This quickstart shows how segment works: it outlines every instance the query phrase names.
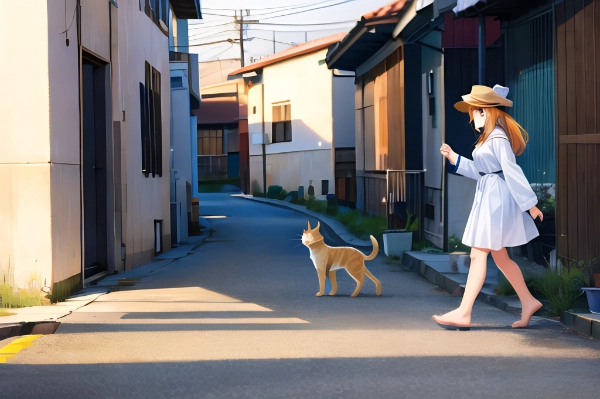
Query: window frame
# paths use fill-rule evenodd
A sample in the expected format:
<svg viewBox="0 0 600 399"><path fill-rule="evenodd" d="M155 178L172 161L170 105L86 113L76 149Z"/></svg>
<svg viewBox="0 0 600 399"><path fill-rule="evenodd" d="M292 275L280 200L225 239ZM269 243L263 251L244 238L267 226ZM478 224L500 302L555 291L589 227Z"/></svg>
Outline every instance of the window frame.
<svg viewBox="0 0 600 399"><path fill-rule="evenodd" d="M293 139L292 121L291 112L291 103L287 100L286 102L272 103L272 124L271 141L274 145L276 143L291 142ZM284 136L279 141L280 135ZM283 108L283 112L281 112L280 108Z"/></svg>
<svg viewBox="0 0 600 399"><path fill-rule="evenodd" d="M161 89L161 73L153 67L146 60L145 65L145 79L144 83L140 82L140 108L141 130L142 172L146 178L151 174L153 178L157 176L162 177L162 112Z"/></svg>

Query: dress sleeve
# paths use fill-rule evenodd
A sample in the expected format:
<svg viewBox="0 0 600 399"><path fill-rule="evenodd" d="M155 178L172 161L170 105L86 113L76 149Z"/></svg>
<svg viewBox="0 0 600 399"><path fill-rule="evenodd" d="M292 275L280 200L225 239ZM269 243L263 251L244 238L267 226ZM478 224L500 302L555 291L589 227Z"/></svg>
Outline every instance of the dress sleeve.
<svg viewBox="0 0 600 399"><path fill-rule="evenodd" d="M503 138L492 139L492 149L501 166L507 185L512 196L517 203L521 211L525 212L537 204L538 200L536 195L532 189L520 166L516 163L516 159L509 141Z"/></svg>
<svg viewBox="0 0 600 399"><path fill-rule="evenodd" d="M474 162L471 160L463 157L459 155L458 159L455 166L454 172L467 177L477 180L481 178L479 171L475 166Z"/></svg>

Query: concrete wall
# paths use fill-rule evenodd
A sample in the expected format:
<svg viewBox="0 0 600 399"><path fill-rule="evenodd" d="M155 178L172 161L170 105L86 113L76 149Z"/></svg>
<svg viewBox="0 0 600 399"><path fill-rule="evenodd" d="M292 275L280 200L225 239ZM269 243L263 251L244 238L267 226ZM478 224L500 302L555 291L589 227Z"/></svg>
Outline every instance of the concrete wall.
<svg viewBox="0 0 600 399"><path fill-rule="evenodd" d="M448 186L448 239L454 234L457 238L462 239L466 225L472 206L475 195L477 182L473 179L468 178L457 174L448 174L447 182ZM452 251L452 247L448 250Z"/></svg>
<svg viewBox="0 0 600 399"><path fill-rule="evenodd" d="M154 248L154 233L153 226L154 220L163 220L163 243L165 251L170 249L169 167L170 131L170 71L168 55L168 37L139 9L138 1L119 3L119 28L121 43L119 50L121 84L123 88L124 108L126 116L123 127L121 148L124 153L123 166L125 177L123 181L124 221L123 235L127 253L126 269L146 264L153 260ZM144 64L145 60L161 73L162 137L162 167L163 173L162 177L145 177L141 170L142 159L140 139L141 126L140 115L139 84L145 80Z"/></svg>
<svg viewBox="0 0 600 399"><path fill-rule="evenodd" d="M280 185L287 191L298 190L298 186L304 186L305 197L308 198L308 194L309 180L313 180L312 184L314 188L315 196L322 195L321 188L321 180L329 180L329 193L334 193L333 176L331 169L331 150L314 150L312 151L303 151L287 153L271 154L266 155L267 171L267 186L272 185ZM263 180L262 169L262 156L250 156L250 181L256 180L261 188Z"/></svg>
<svg viewBox="0 0 600 399"><path fill-rule="evenodd" d="M48 13L45 0L30 0L15 2L0 2L0 84L2 88L0 95L0 143L0 220L0 278L14 272L15 285L24 287L31 275L40 275L38 285L52 285L52 260L50 178L50 106L49 93L48 44L49 34ZM27 15L27 28L23 27L23 15ZM33 53L37 62L27 61Z"/></svg>
<svg viewBox="0 0 600 399"><path fill-rule="evenodd" d="M355 121L354 100L355 90L354 77L350 76L338 77L334 76L332 84L333 90L333 116L334 146L337 148L354 148L356 139L355 136Z"/></svg>
<svg viewBox="0 0 600 399"><path fill-rule="evenodd" d="M188 62L170 62L170 76L173 77L177 76L182 77L183 88L171 88L171 103L172 107L171 114L171 149L173 149L174 167L177 173L174 174L175 182L176 202L180 203L180 238L183 242L188 240L188 218L187 211L188 207L186 189L186 183L192 184L192 154L190 142L192 133L190 129L190 96L188 84Z"/></svg>
<svg viewBox="0 0 600 399"><path fill-rule="evenodd" d="M333 125L332 72L324 65L319 65L319 61L325 58L326 50L321 50L316 52L300 56L268 66L263 68L262 84L251 87L248 94L248 114L250 149L250 182L256 180L262 189L262 145L252 143L253 135L263 133L263 101L262 97L264 89L264 131L272 142L272 127L273 105L287 101L291 104L292 142L273 143L265 146L267 165L267 185L275 184L283 186L286 191L297 190L299 185L304 185L306 194L310 180L314 181L315 195L321 195L321 180L329 180L329 193L335 193L333 158L332 154L333 142Z"/></svg>
<svg viewBox="0 0 600 399"><path fill-rule="evenodd" d="M0 154L0 269L13 268L16 286L23 286L34 276L39 279L38 286L51 286L81 272L80 141L77 24L76 18L67 34L71 42L66 46L65 27L65 3L52 0L1 1L0 4L0 85L3 89L0 98L1 141ZM107 193L109 238L109 271L126 268L120 260L120 239L115 239L117 227L122 230L127 249L128 268L150 262L153 257L154 240L153 221L162 218L165 250L170 248L169 199L168 182L170 89L168 54L168 39L138 7L138 1L120 2L118 10L113 8L113 70L107 69L107 171L110 175ZM145 59L161 72L162 81L163 161L163 178L145 178L141 171L139 82L143 82ZM82 45L86 51L107 62L111 61L109 16L111 12L108 1L82 0ZM75 9L76 0L67 0L67 28ZM116 144L113 140L113 121L121 123L121 133ZM17 34L19 40L5 40ZM115 204L117 191L121 204ZM27 16L27 26L23 25L23 16ZM27 62L33 53L35 62Z"/></svg>
<svg viewBox="0 0 600 399"><path fill-rule="evenodd" d="M425 170L425 200L434 205L434 220L424 218L424 237L442 249L444 245L443 238L443 203L442 199L443 159L439 151L443 141L445 124L444 111L444 77L443 54L422 45L421 52L421 74L422 78L421 85L422 96L423 130L423 166ZM437 48L441 48L441 32L432 32L421 41ZM436 109L430 110L430 95L428 91L429 75L433 70L433 96Z"/></svg>

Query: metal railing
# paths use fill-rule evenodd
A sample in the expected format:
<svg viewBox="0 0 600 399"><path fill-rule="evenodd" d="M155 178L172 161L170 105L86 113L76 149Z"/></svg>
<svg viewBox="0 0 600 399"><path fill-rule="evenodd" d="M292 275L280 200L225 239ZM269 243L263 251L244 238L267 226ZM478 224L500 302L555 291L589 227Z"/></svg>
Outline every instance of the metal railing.
<svg viewBox="0 0 600 399"><path fill-rule="evenodd" d="M408 228L418 222L417 237L418 241L423 240L423 214L424 204L423 200L424 182L424 170L386 170L386 186L387 190L386 201L386 212L388 223L388 229L403 228Z"/></svg>
<svg viewBox="0 0 600 399"><path fill-rule="evenodd" d="M227 178L227 154L222 155L198 155L198 178L202 180L203 179Z"/></svg>

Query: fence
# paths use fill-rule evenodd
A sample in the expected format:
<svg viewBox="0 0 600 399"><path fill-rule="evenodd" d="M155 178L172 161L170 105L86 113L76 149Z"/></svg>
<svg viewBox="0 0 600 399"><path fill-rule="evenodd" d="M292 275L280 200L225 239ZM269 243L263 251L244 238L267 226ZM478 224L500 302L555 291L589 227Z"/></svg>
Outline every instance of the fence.
<svg viewBox="0 0 600 399"><path fill-rule="evenodd" d="M409 228L416 222L418 226L415 239L419 241L423 240L423 209L424 171L390 170L386 170L386 182L387 194L385 198L387 221L388 219L388 229Z"/></svg>
<svg viewBox="0 0 600 399"><path fill-rule="evenodd" d="M227 165L228 161L227 154L222 155L198 155L198 176L199 180L207 180L227 177Z"/></svg>

